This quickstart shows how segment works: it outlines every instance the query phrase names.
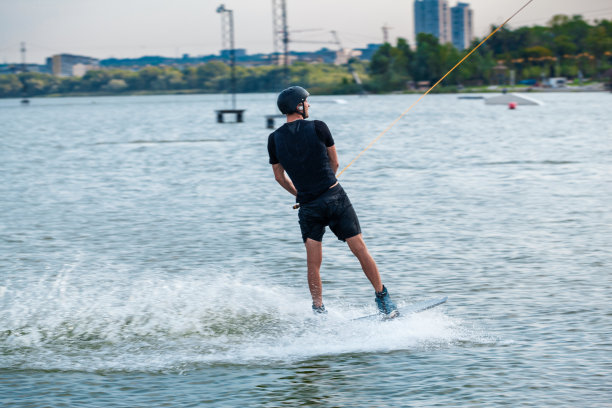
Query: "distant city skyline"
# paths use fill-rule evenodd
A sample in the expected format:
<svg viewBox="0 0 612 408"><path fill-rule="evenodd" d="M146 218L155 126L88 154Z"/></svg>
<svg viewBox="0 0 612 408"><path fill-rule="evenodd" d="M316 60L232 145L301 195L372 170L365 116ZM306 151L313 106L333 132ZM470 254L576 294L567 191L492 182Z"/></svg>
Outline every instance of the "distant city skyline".
<svg viewBox="0 0 612 408"><path fill-rule="evenodd" d="M271 52L273 48L272 35L272 13L270 0L179 0L172 3L165 0L19 0L0 0L0 63L21 62L20 43L25 41L27 48L27 62L41 64L52 54L68 53L100 58L136 58L146 55L178 57L184 54L197 55L218 54L221 48L220 17L214 10L221 4L234 11L236 26L236 47L246 49L249 54ZM337 30L344 47L361 48L370 43L381 43L383 39L382 26L389 26L389 40L394 43L399 36L414 44L414 19L413 0L381 0L370 2L310 0L306 2L287 0L288 24L292 31L290 49L298 51L313 50L323 47L335 48L329 30ZM588 20L607 18L612 20L612 5L609 0L536 0L510 23L511 28L524 25L545 24L555 14L581 14ZM528 0L508 0L492 2L488 0L467 0L474 12L474 36L482 37L488 33L491 24L500 24ZM455 6L458 0L449 0L449 7Z"/></svg>

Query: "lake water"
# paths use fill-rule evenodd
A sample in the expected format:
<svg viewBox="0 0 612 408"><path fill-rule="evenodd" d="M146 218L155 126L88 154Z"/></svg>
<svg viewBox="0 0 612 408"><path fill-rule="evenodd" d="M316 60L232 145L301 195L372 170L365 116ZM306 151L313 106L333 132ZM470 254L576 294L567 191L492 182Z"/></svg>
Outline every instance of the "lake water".
<svg viewBox="0 0 612 408"><path fill-rule="evenodd" d="M390 322L350 320L375 311L373 291L348 248L328 231L324 239L323 281L327 318L314 319L306 281L305 256L292 198L275 182L267 157L265 115L275 113L275 94L239 95L238 106L247 109L244 124L216 124L213 110L227 107L228 97L217 95L35 99L25 108L16 100L0 100L0 405L5 407L76 406L291 406L354 407L445 406L612 406L612 143L611 94L535 94L545 105L511 110L504 106L486 106L482 100L459 100L456 95L429 95L340 178L359 215L365 238L393 298L401 305L436 296L449 296L447 305ZM311 118L325 120L334 134L342 168L419 96L415 95L311 97Z"/></svg>

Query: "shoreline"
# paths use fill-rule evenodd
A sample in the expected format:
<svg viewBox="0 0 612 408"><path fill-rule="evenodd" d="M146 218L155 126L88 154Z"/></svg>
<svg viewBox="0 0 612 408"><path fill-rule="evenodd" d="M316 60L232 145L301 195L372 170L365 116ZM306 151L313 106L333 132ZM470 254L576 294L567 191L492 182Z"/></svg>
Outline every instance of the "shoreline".
<svg viewBox="0 0 612 408"><path fill-rule="evenodd" d="M571 86L560 88L537 88L525 86L518 87L490 86L465 88L461 90L440 88L431 91L431 94L454 94L458 95L467 94L496 94L503 93L504 89L507 93L585 93L610 92L605 83L600 82L596 82L588 85L578 86ZM80 97L135 96L181 95L212 95L216 94L223 95L230 93L211 92L195 89L188 90L171 90L163 91L157 90L125 92L90 92L60 93L44 94L31 96L13 97L0 97L5 100L14 99L53 98ZM427 91L427 89L413 90L395 91L383 93L366 93L366 95L387 95L410 94L421 94ZM361 95L358 93L349 93L341 94L330 93L329 95ZM268 92L238 92L238 94L263 93L273 93L273 91Z"/></svg>

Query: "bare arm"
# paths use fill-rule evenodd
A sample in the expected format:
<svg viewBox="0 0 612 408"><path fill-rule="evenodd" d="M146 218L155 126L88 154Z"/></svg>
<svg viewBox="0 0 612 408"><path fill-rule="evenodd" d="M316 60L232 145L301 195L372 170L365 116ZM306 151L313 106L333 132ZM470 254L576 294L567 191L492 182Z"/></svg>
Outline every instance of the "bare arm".
<svg viewBox="0 0 612 408"><path fill-rule="evenodd" d="M297 191L291 180L287 175L283 167L280 163L272 165L276 181L286 190L293 195L297 197Z"/></svg>
<svg viewBox="0 0 612 408"><path fill-rule="evenodd" d="M338 156L336 150L335 145L332 146L327 148L327 152L330 166L335 175L337 171L339 166Z"/></svg>

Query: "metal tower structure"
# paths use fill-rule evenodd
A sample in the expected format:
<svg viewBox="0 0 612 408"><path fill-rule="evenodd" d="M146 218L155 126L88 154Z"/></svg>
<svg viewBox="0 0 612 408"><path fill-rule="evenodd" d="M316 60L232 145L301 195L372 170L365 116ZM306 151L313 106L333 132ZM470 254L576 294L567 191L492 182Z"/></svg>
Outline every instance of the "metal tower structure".
<svg viewBox="0 0 612 408"><path fill-rule="evenodd" d="M273 26L273 35L274 53L277 65L284 65L284 85L288 85L289 71L288 67L289 63L289 35L287 21L286 0L272 0Z"/></svg>
<svg viewBox="0 0 612 408"><path fill-rule="evenodd" d="M393 27L390 27L385 24L382 28L383 34L383 41L384 43L388 43L389 41L389 30Z"/></svg>
<svg viewBox="0 0 612 408"><path fill-rule="evenodd" d="M221 26L222 32L222 49L227 51L229 54L229 60L231 71L231 82L232 104L233 109L236 110L236 89L235 60L234 26L233 17L233 11L228 9L227 10L223 4L218 7L216 11L221 14L222 22Z"/></svg>

